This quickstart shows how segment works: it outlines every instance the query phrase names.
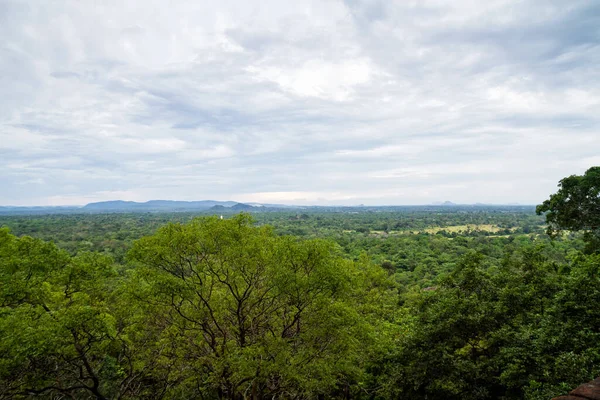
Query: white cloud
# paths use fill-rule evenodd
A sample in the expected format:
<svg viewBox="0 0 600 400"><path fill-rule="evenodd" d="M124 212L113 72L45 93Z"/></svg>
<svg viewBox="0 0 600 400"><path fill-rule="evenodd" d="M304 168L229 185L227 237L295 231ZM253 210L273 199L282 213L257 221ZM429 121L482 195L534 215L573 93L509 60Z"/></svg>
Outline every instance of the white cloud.
<svg viewBox="0 0 600 400"><path fill-rule="evenodd" d="M350 99L354 92L354 86L368 83L374 74L373 68L366 59L362 59L333 63L316 59L307 61L299 67L261 67L251 66L246 69L255 75L258 80L263 80L277 83L283 90L295 95L342 101Z"/></svg>
<svg viewBox="0 0 600 400"><path fill-rule="evenodd" d="M410 204L446 200L458 202L540 202L555 189L557 180L597 163L600 123L600 46L597 35L599 5L587 2L536 1L457 1L395 2L299 0L294 2L182 1L169 5L161 1L93 3L63 0L49 2L5 1L0 12L0 157L4 167L0 176L0 204L68 204L116 198L143 200L161 198L192 199L213 198L268 202Z"/></svg>

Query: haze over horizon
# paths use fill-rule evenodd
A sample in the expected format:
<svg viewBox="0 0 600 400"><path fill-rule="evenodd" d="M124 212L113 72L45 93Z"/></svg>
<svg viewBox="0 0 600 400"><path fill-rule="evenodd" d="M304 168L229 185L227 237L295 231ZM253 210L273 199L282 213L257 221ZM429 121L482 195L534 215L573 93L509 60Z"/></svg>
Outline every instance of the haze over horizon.
<svg viewBox="0 0 600 400"><path fill-rule="evenodd" d="M156 202L173 202L178 204L187 202L192 203L210 202L221 203L234 203L232 204L272 207L282 206L287 207L339 207L408 207L431 206L532 206L536 206L536 204L506 203L476 203L472 202L464 203L455 203L448 200L444 201L435 201L430 203L414 204L362 204L354 203L340 204L324 199L319 199L320 204L300 201L295 203L238 202L234 199L210 199L183 201L172 199L154 199L140 202L130 201L116 200L106 200L82 204L66 204L55 206L32 206L6 205L0 204L0 208L22 208L26 209L33 208L82 208L86 206L103 204L124 202L128 204L133 203L137 205L141 205ZM230 204L225 207L230 207Z"/></svg>
<svg viewBox="0 0 600 400"><path fill-rule="evenodd" d="M555 191L557 180L600 164L600 2L585 1L402 2L343 0L250 3L241 1L164 3L160 1L102 2L53 1L43 2L6 0L0 4L0 70L3 93L0 104L1 205L78 205L107 200L145 201L155 199L197 200L212 199L281 204L348 205L428 204L448 200L455 203L538 204Z"/></svg>

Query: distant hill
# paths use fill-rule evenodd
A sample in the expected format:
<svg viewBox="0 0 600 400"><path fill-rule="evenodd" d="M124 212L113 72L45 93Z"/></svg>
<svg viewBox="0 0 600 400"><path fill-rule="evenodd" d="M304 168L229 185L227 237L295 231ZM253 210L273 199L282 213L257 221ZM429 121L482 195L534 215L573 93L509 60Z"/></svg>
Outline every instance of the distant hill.
<svg viewBox="0 0 600 400"><path fill-rule="evenodd" d="M257 208L253 206L248 204L240 203L238 203L231 207L231 210L238 211L243 211L252 209Z"/></svg>
<svg viewBox="0 0 600 400"><path fill-rule="evenodd" d="M450 201L445 201L443 202L436 202L432 203L432 205L441 206L453 206L458 205Z"/></svg>
<svg viewBox="0 0 600 400"><path fill-rule="evenodd" d="M215 206L232 207L239 203L232 201L216 201L212 200L192 201L153 200L145 202L137 202L117 200L111 201L97 202L88 204L81 209L84 211L92 211L96 212L109 211L129 211L133 212L146 211L203 211Z"/></svg>
<svg viewBox="0 0 600 400"><path fill-rule="evenodd" d="M138 203L131 201L115 200L117 201L109 201L93 203L89 203L81 209L88 210L109 210L129 208L134 208Z"/></svg>

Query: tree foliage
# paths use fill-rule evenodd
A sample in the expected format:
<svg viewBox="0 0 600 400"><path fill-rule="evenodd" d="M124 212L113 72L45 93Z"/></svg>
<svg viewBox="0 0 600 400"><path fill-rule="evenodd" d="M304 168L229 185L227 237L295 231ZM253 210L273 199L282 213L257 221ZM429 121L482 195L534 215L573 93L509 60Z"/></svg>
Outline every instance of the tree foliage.
<svg viewBox="0 0 600 400"><path fill-rule="evenodd" d="M354 262L342 258L333 243L322 240L299 240L275 235L270 227L253 227L250 216L240 215L230 219L204 218L185 224L170 224L135 243L130 253L132 268L119 272L108 257L90 253L72 257L55 246L29 237L18 238L0 230L0 280L2 290L0 322L0 397L15 398L33 396L92 398L231 398L254 397L302 398L365 391L360 382L365 379L364 365L375 350L375 335L383 335L391 325L374 325L393 302L393 288L385 271L365 260Z"/></svg>
<svg viewBox="0 0 600 400"><path fill-rule="evenodd" d="M577 182L560 187L580 193L583 200L566 206L573 194L537 209L557 221L550 232L570 230L551 241L543 232L542 219L531 208L441 207L347 213L339 210L256 214L256 220L245 214L195 218L192 214L75 215L34 217L3 217L0 223L10 225L19 235L32 234L57 244L26 236L17 237L0 228L0 398L165 399L198 398L258 399L265 398L319 399L323 398L390 399L548 399L600 374L600 313L600 256L581 252L594 234L594 223L568 220L593 216L580 210L582 204L593 210L593 184Z"/></svg>
<svg viewBox="0 0 600 400"><path fill-rule="evenodd" d="M172 224L160 229L156 235L142 239L135 244L130 255L139 265L136 270L137 296L143 304L149 305L155 323L160 324L164 333L159 340L169 342L176 352L185 356L178 360L178 379L188 387L230 398L251 393L267 396L296 397L313 393L329 393L343 376L347 380L356 379L361 347L368 339L364 317L360 312L360 303L370 299L354 295L368 283L365 270L337 256L333 244L320 240L299 241L293 238L275 236L269 227L253 228L248 216L242 215L228 220L213 218L195 220L186 225Z"/></svg>
<svg viewBox="0 0 600 400"><path fill-rule="evenodd" d="M538 214L544 213L548 224L547 233L552 236L557 236L562 230L583 231L588 245L588 252L595 252L600 251L600 167L591 167L582 176L572 175L561 180L558 191L536 208Z"/></svg>
<svg viewBox="0 0 600 400"><path fill-rule="evenodd" d="M111 300L112 291L116 285L114 268L110 259L104 256L93 254L85 254L72 258L51 244L27 237L15 238L5 229L0 231L0 338L0 397L13 397L37 395L61 395L83 398L104 398L109 393L121 393L127 390L127 381L131 372L123 369L121 357L127 357L127 350Z"/></svg>

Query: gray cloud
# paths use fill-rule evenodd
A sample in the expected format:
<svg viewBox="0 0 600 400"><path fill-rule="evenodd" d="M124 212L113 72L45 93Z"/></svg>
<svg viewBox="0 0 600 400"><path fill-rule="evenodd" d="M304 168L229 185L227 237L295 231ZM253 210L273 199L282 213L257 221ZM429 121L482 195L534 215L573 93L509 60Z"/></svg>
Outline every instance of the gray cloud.
<svg viewBox="0 0 600 400"><path fill-rule="evenodd" d="M4 90L0 103L0 157L2 161L0 204L80 204L95 200L206 199L324 204L413 204L437 201L538 203L554 190L558 179L600 163L600 5L591 1L511 1L399 2L354 0L334 1L261 2L260 6L238 1L210 2L102 2L54 1L45 3L7 0L0 3L0 81Z"/></svg>

